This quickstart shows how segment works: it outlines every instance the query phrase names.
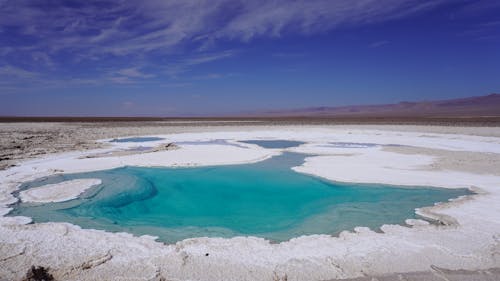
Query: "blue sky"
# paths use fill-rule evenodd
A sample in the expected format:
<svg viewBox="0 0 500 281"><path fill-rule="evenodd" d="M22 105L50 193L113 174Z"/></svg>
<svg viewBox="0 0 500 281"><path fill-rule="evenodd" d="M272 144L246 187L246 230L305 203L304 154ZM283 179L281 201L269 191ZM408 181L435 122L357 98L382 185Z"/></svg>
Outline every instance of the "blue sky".
<svg viewBox="0 0 500 281"><path fill-rule="evenodd" d="M500 92L500 1L438 0L366 0L240 1L234 0L132 1L46 1L0 0L0 115L163 116L232 114L262 110L318 106L329 106L454 98Z"/></svg>

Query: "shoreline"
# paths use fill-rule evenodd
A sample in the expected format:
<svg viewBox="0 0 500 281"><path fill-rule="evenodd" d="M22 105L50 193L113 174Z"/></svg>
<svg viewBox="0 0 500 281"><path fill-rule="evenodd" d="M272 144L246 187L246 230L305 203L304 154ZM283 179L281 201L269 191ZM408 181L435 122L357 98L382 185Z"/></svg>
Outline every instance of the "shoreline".
<svg viewBox="0 0 500 281"><path fill-rule="evenodd" d="M495 241L500 238L500 222L495 214L500 214L500 210L490 210L490 215L481 210L478 215L487 215L480 220L492 219L491 226L475 223L476 215L464 214L471 208L475 210L486 202L498 202L500 181L498 176L435 170L427 171L420 168L432 164L436 156L422 155L409 155L385 151L379 148L344 148L326 149L307 145L289 151L315 151L324 155L309 157L304 164L294 169L332 180L352 182L364 182L375 179L374 183L387 183L389 176L396 185L403 183L414 186L418 183L434 182L430 186L451 188L476 186L488 194L472 195L472 200L456 200L429 207L421 212L433 211L457 219L458 226L437 226L422 224L417 221L410 221L410 227L395 225L384 225L381 229L383 233L376 233L367 228L359 227L353 232L342 232L337 238L326 235L313 235L294 238L286 242L272 244L266 240L252 237L218 238L194 238L163 246L156 250L153 245L163 245L146 237L136 237L122 233L102 233L114 247L105 247L125 251L129 247L116 243L124 239L141 249L142 254L129 259L115 255L103 266L91 267L97 273L106 273L105 267L118 268L142 258L155 265L161 272L165 270L179 279L197 279L214 280L223 272L226 279L237 276L244 280L269 279L274 275L299 280L306 276L315 279L354 278L367 274L377 275L395 272L413 272L429 270L429 263L421 264L414 258L423 254L410 250L416 246L425 250L434 262L447 269L464 269L457 265L468 266L468 270L500 267L499 257L481 257L486 261L465 264L460 257L464 252L478 250L478 257L484 254L481 247L500 247ZM188 133L168 136L170 142L174 137L187 139L202 135L212 138L223 136L234 136L230 139L254 136L283 138L302 133L302 140L324 142L333 137L342 141L370 140L407 142L417 135L426 148L487 153L500 154L500 140L496 138L435 134L429 137L414 133L357 129L326 129L310 128L307 132L295 130L277 130L274 126L266 131L204 133ZM251 153L232 147L217 148L216 153L206 153L207 147L199 146L193 148L156 152L160 157L181 158L183 160L160 162L166 165L195 165L200 163L233 164L239 161L253 161L272 156L272 151L260 149L253 147ZM2 181L1 204L12 201L4 193L17 189L15 185L33 175L33 170L49 174L62 167L71 167L75 158L93 151L72 152L24 162L21 166L2 171L0 173L12 182L9 186ZM86 240L99 231L84 229L65 223L48 223L27 225L17 222L15 217L0 217L0 232L12 233L25 232L31 240L38 240L27 234L31 231L41 232L48 236L59 236L51 230L63 227L65 235L81 236L70 241ZM479 241L473 241L476 245L464 247L463 243L449 242L450 236L460 240L460 233L464 233L466 238L478 228L494 235ZM394 269L385 268L382 264L398 260L388 256L379 257L380 250L388 251L386 243L392 243L397 258L407 258L413 260ZM97 166L96 170L122 163L150 163L159 160L154 157L132 156L117 157L122 161L110 161L105 165ZM356 249L368 257L364 266L354 256L344 255ZM444 249L429 247L429 241L441 240L443 236L448 237L442 241ZM366 159L382 159L389 163L394 163L392 167L383 167ZM211 161L210 156L223 154L232 156L225 161ZM204 254L208 251L215 262L210 263L217 270L209 270ZM163 258L175 264L180 259L181 269L165 264ZM361 175L352 172L352 166L369 172ZM325 172L329 168L334 167L342 177ZM189 260L189 266L194 272L186 272L186 265L182 266L184 259ZM55 276L63 276L67 270L58 269ZM227 262L233 267L228 271L222 269ZM248 276L248 265L257 273ZM145 277L147 271L136 272L138 277ZM350 156L340 156L341 152L354 154ZM435 143L443 140L447 140L446 145ZM1 241L5 243L16 245L13 241ZM22 170L30 164L32 169ZM406 175L397 177L404 170ZM18 174L10 174L14 169ZM63 172L76 172L67 169ZM2 249L0 255L6 255ZM83 170L91 164L87 163ZM99 149L105 151L111 148Z"/></svg>

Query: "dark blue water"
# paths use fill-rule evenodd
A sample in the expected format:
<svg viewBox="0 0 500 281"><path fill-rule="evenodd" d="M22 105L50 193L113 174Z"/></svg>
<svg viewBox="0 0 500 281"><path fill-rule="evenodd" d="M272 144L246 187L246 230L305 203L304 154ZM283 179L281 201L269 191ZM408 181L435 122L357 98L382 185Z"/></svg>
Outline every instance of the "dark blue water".
<svg viewBox="0 0 500 281"><path fill-rule="evenodd" d="M304 154L286 153L261 162L252 164L189 168L155 168L127 167L95 172L55 176L24 184L22 189L79 178L102 178L103 184L85 192L79 199L66 202L37 205L23 203L16 205L11 215L25 215L33 218L35 222L58 221L70 222L86 228L102 229L110 231L124 231L140 235L145 234L159 236L163 242L174 242L187 238L204 236L219 237L230 237L242 235L252 235L280 241L307 234L337 234L343 230L351 230L356 226L366 226L376 230L385 223L402 224L406 218L415 218L414 209L470 193L463 189L455 190L431 188L406 188L386 185L337 183L295 172L289 168L303 163Z"/></svg>

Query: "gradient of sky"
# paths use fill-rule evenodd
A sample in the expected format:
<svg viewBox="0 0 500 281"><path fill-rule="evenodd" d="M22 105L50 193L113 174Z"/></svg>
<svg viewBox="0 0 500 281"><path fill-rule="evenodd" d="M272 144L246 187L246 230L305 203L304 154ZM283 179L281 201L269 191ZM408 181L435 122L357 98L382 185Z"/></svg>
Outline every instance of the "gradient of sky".
<svg viewBox="0 0 500 281"><path fill-rule="evenodd" d="M260 110L296 108L300 107L384 103L463 97L500 92L500 1L494 0L257 0L237 0L51 1L0 0L0 115L105 116L176 116L196 114L230 114Z"/></svg>

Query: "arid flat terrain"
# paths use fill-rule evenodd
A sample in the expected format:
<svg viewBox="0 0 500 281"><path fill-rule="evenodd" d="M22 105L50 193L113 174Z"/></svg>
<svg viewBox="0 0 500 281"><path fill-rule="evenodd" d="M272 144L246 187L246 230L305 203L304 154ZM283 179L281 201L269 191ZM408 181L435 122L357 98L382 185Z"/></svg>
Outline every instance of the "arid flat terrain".
<svg viewBox="0 0 500 281"><path fill-rule="evenodd" d="M166 134L181 132L195 132L221 130L257 129L261 126L344 126L355 125L373 129L380 128L388 129L393 128L400 130L416 130L425 126L425 131L436 132L463 132L470 134L485 136L496 136L496 132L487 128L500 126L500 118L412 118L391 118L387 117L373 118L300 118L296 117L276 118L204 118L174 119L160 118L72 117L0 117L0 147L0 170L16 164L21 159L37 157L49 153L55 153L73 150L83 150L97 148L103 145L95 142L96 139L112 138L135 135Z"/></svg>

